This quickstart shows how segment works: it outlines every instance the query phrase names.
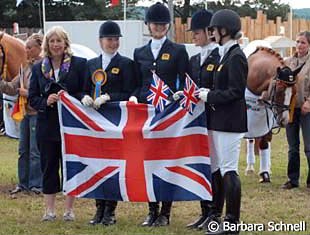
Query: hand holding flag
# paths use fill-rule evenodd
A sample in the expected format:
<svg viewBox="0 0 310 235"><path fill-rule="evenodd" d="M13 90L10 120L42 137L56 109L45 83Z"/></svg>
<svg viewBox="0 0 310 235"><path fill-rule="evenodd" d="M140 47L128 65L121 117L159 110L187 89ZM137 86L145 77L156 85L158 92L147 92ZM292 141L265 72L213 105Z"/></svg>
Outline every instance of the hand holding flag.
<svg viewBox="0 0 310 235"><path fill-rule="evenodd" d="M186 74L185 82L185 86L183 92L183 97L181 101L180 102L181 106L185 109L191 114L193 114L194 109L197 104L199 101L199 99L197 97L199 90L198 86L194 83L194 81L190 78L188 74Z"/></svg>

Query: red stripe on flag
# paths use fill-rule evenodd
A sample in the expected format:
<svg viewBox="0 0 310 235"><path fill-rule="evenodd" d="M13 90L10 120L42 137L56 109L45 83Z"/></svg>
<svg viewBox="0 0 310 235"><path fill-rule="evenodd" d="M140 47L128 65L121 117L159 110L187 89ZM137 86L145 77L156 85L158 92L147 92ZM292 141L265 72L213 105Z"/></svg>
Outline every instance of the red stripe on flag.
<svg viewBox="0 0 310 235"><path fill-rule="evenodd" d="M143 160L170 160L192 156L209 156L208 140L207 136L198 134L187 136L169 138L147 139L143 139L137 135L134 134L130 137L130 133L126 133L124 139L113 139L94 137L74 135L64 133L64 139L66 148L65 149L65 154L72 154L81 157L104 159L115 159L126 160L130 159L130 163L137 161L136 156L143 153ZM198 144L202 148L197 148ZM129 127L126 131L130 132ZM165 145L165 148L160 147Z"/></svg>
<svg viewBox="0 0 310 235"><path fill-rule="evenodd" d="M153 131L161 131L167 128L171 125L175 123L175 122L183 117L187 112L186 110L182 109L182 110L176 113L176 114L164 121L160 124L156 126L156 127L151 130Z"/></svg>
<svg viewBox="0 0 310 235"><path fill-rule="evenodd" d="M205 187L208 192L212 195L212 190L209 184L204 178L197 174L196 174L193 172L181 167L165 167L169 170L176 173L187 177L197 182Z"/></svg>
<svg viewBox="0 0 310 235"><path fill-rule="evenodd" d="M73 104L71 102L65 95L63 92L61 95L61 101L68 106L70 110L74 112L77 116L91 128L96 131L106 131L103 129L99 126L91 119L88 117L82 112Z"/></svg>
<svg viewBox="0 0 310 235"><path fill-rule="evenodd" d="M114 171L114 170L118 168L119 167L107 167L105 168L96 174L87 181L75 189L68 193L68 195L73 196L77 196L94 185L103 178L107 175Z"/></svg>

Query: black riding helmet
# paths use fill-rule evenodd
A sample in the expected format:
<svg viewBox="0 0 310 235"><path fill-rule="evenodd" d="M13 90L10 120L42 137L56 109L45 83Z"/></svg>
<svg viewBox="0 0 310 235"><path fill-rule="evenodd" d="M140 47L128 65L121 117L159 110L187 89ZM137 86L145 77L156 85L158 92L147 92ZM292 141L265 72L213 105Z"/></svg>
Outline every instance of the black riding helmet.
<svg viewBox="0 0 310 235"><path fill-rule="evenodd" d="M157 3L150 6L146 13L145 18L145 24L150 23L165 24L169 24L171 20L171 17L169 11L167 7L161 3L157 2Z"/></svg>
<svg viewBox="0 0 310 235"><path fill-rule="evenodd" d="M228 31L226 35L222 35L222 37L229 35L233 38L235 37L237 33L241 30L241 23L240 16L234 11L228 9L225 9L217 11L214 15L213 15L210 23L210 27L224 28Z"/></svg>
<svg viewBox="0 0 310 235"><path fill-rule="evenodd" d="M116 23L112 21L107 21L101 25L99 31L99 38L110 37L122 37L121 31L120 28L117 23Z"/></svg>
<svg viewBox="0 0 310 235"><path fill-rule="evenodd" d="M205 29L208 27L209 27L211 19L213 14L209 11L204 9L196 12L192 15L192 17L189 31L192 31L200 29Z"/></svg>

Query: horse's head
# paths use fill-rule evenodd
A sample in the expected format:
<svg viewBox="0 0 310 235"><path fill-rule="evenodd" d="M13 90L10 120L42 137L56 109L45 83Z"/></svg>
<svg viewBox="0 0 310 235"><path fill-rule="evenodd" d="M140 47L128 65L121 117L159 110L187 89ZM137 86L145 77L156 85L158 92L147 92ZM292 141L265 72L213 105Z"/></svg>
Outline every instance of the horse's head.
<svg viewBox="0 0 310 235"><path fill-rule="evenodd" d="M270 105L275 117L278 124L282 127L286 126L289 122L290 118L290 111L292 111L292 105L294 104L293 99L296 93L296 89L295 85L297 80L297 75L303 66L293 71L288 67L277 68L277 75L275 79L270 83L272 85L269 87L270 101Z"/></svg>

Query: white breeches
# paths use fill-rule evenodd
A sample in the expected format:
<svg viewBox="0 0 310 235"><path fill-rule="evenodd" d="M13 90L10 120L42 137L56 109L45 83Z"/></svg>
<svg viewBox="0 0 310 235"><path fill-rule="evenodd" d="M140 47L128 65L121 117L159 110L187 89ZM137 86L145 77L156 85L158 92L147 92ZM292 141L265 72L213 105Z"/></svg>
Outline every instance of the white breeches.
<svg viewBox="0 0 310 235"><path fill-rule="evenodd" d="M211 169L213 173L220 169L221 175L224 176L226 172L230 171L234 171L238 173L238 167L241 141L244 136L244 133L238 133L224 132L208 130L209 141L211 161Z"/></svg>

